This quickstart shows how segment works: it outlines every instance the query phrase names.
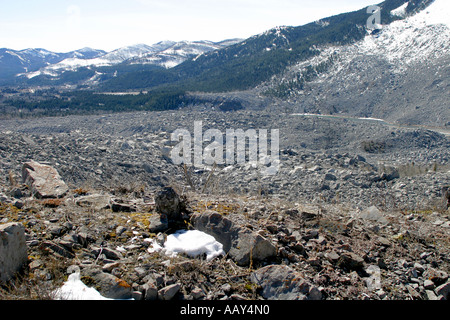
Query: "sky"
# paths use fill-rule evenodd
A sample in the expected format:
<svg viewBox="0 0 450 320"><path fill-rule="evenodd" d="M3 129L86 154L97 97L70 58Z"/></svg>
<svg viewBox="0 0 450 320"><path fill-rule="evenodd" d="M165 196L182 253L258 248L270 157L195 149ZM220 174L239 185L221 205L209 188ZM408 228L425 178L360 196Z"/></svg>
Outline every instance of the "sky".
<svg viewBox="0 0 450 320"><path fill-rule="evenodd" d="M277 26L298 26L336 14L357 10L382 1L379 0L245 0L100 0L0 0L0 48L8 48L18 50L29 48L42 48L56 52L67 52L87 47L109 51L125 46L144 43L149 45L165 40L179 41L184 40L192 41L201 40L219 41L234 38L247 38Z"/></svg>

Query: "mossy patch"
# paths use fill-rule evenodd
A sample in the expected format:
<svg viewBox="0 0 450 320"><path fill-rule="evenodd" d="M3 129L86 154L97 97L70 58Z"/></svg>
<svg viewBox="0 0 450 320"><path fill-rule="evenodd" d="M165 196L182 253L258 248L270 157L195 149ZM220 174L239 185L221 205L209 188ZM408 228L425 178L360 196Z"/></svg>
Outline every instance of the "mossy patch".
<svg viewBox="0 0 450 320"><path fill-rule="evenodd" d="M213 201L199 201L192 207L194 211L195 212L199 212L201 213L206 211L207 210L213 210L225 216L234 213L238 212L240 208L240 206L236 204L225 203Z"/></svg>

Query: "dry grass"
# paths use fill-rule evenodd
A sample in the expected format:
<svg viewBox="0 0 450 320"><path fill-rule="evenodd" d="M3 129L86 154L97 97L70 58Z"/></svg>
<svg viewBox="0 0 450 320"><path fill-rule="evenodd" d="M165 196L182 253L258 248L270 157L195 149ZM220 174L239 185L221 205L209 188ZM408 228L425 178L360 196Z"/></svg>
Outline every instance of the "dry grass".
<svg viewBox="0 0 450 320"><path fill-rule="evenodd" d="M41 202L44 207L55 208L59 207L62 203L63 205L63 200L61 199L46 199Z"/></svg>
<svg viewBox="0 0 450 320"><path fill-rule="evenodd" d="M81 188L74 189L73 191L76 195L83 196L88 194L89 192L88 190L80 187Z"/></svg>
<svg viewBox="0 0 450 320"><path fill-rule="evenodd" d="M63 284L67 279L66 271L68 266L67 262L55 256L47 254L43 252L43 254L38 259L42 261L42 265L34 270L30 271L28 266L25 266L22 271L17 274L16 277L11 280L6 284L0 286L0 300L53 300L53 292ZM30 264L34 257L29 257Z"/></svg>
<svg viewBox="0 0 450 320"><path fill-rule="evenodd" d="M238 212L241 208L240 204L235 204L227 202L223 202L215 200L201 200L192 205L192 208L194 212L202 213L206 211L207 210L212 210L217 212L225 216L234 213Z"/></svg>

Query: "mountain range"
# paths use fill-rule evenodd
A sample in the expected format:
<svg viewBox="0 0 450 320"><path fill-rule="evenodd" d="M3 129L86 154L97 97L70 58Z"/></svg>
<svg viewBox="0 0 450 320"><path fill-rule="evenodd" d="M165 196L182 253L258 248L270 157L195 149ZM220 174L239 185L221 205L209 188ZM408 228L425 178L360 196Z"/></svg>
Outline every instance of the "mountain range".
<svg viewBox="0 0 450 320"><path fill-rule="evenodd" d="M449 90L450 86L450 24L448 16L450 5L449 0L386 0L378 4L381 20L378 29L368 28L368 20L372 17L366 8L326 18L300 26L279 26L244 40L236 39L215 43L207 41L179 42L164 41L151 46L141 45L123 48L108 53L97 50L85 49L65 54L56 54L40 49L17 51L5 49L0 50L1 79L13 79L22 85L77 85L84 89L103 92L148 91L148 95L139 97L132 104L128 98L115 98L114 103L120 111L137 105L139 109L172 109L192 102L192 92L230 94L242 104L249 99L264 99L287 105L292 112L303 113L342 114L360 117L373 117L399 123L450 126ZM94 109L104 104L96 95L77 94L74 105ZM245 95L236 94L245 91Z"/></svg>
<svg viewBox="0 0 450 320"><path fill-rule="evenodd" d="M97 75L102 72L95 72L96 68L116 66L151 65L166 68L170 68L198 55L213 50L218 50L241 41L240 39L230 39L219 42L205 41L162 41L152 45L140 44L120 48L110 52L90 48L86 48L66 53L57 53L42 49L13 50L4 48L0 50L0 80L6 83L19 80L25 81L28 79L39 78L30 83L35 84L38 79L43 81L47 79L56 80L66 72L79 72L88 69L92 71L93 75Z"/></svg>
<svg viewBox="0 0 450 320"><path fill-rule="evenodd" d="M406 21L424 11L424 17L431 21L434 16L441 14L443 7L449 9L445 0L387 0L380 3L382 30L368 30L367 21L370 16L367 12L367 8L326 18L299 27L283 26L277 27L220 50L207 52L193 59L189 59L173 68L164 70L154 70L124 74L109 81L103 88L107 90L124 90L174 86L190 91L222 92L236 90L248 90L271 81L273 77L281 81L279 90L285 83L284 74L300 64L308 65L332 48L353 48L363 42L369 43L371 39L387 36L393 45L407 49L402 51L411 55L422 50L421 43L429 41L428 46L440 51L444 55L448 54L448 25L440 23L430 23L434 31L426 30L421 25L408 22L409 26L395 32L389 32L391 25L397 21ZM325 62L315 68L323 72L334 63L330 60L327 66ZM374 52L383 51L383 43L375 41ZM428 18L425 8L439 8ZM298 82L308 82L315 71L310 70L310 74ZM391 62L388 57L388 63L406 65L401 58ZM282 89L274 94L283 97ZM404 37L412 41L400 43ZM365 55L375 56L367 49ZM421 42L413 41L421 38ZM387 51L384 56L390 56ZM427 33L421 35L422 31Z"/></svg>
<svg viewBox="0 0 450 320"><path fill-rule="evenodd" d="M0 49L0 81L3 81L12 79L19 74L35 71L39 69L66 59L90 59L95 58L106 53L105 51L88 48L84 48L79 50L66 53L55 53L41 48L37 48L21 50L15 50L4 48Z"/></svg>

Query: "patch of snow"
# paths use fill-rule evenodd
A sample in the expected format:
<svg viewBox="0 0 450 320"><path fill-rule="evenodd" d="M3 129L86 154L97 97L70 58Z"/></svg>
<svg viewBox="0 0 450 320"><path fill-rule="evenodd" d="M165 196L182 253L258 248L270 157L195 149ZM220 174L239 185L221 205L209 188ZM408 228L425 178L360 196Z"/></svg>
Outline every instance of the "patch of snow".
<svg viewBox="0 0 450 320"><path fill-rule="evenodd" d="M90 78L83 83L86 84L96 84L100 81L99 80L103 74L104 73L101 73L97 71L95 71L95 74Z"/></svg>
<svg viewBox="0 0 450 320"><path fill-rule="evenodd" d="M163 63L162 62L162 66L166 68L167 69L173 68L174 67L178 65L184 61L176 60L172 60L174 61L170 61Z"/></svg>
<svg viewBox="0 0 450 320"><path fill-rule="evenodd" d="M54 299L57 300L113 300L108 298L104 297L94 288L88 287L81 281L81 277L79 272L75 272L77 273L72 273L62 287L54 291Z"/></svg>
<svg viewBox="0 0 450 320"><path fill-rule="evenodd" d="M57 75L57 74L50 70L42 69L37 71L32 72L28 72L28 70L25 70L25 73L21 73L16 75L18 77L22 76L26 76L29 79L42 75L47 75L52 77L56 77Z"/></svg>
<svg viewBox="0 0 450 320"><path fill-rule="evenodd" d="M12 51L6 51L7 54L14 56L18 58L23 62L27 62L22 58L24 57L22 57L16 53Z"/></svg>
<svg viewBox="0 0 450 320"><path fill-rule="evenodd" d="M73 53L72 56L54 64L50 64L45 67L40 69L38 73L26 74L27 78L32 78L42 74L46 74L56 77L60 73L67 71L75 71L82 67L97 67L112 66L126 61L131 64L152 64L159 65L166 68L172 68L183 62L188 58L194 55L198 57L204 53L219 49L229 44L237 42L236 40L230 40L223 45L214 43L209 41L182 41L178 42L170 41L163 41L151 46L140 44L117 49L108 53L104 53L94 58L86 59L80 52L92 50L89 48L84 48Z"/></svg>
<svg viewBox="0 0 450 320"><path fill-rule="evenodd" d="M119 60L111 60L103 57L99 57L97 58L90 59L70 58L66 59L50 67L56 70L59 69L67 69L72 70L80 67L95 66L108 66Z"/></svg>
<svg viewBox="0 0 450 320"><path fill-rule="evenodd" d="M152 253L161 251L170 256L175 256L180 253L183 253L194 258L206 254L206 260L208 261L223 254L224 256L223 245L217 241L214 237L197 230L180 230L175 233L168 236L163 247L158 244L154 241L151 242L151 247L149 247L148 252Z"/></svg>
<svg viewBox="0 0 450 320"><path fill-rule="evenodd" d="M400 17L404 17L406 14L406 9L409 3L410 2L407 2L405 3L399 7L395 9L390 12L391 14L392 15Z"/></svg>
<svg viewBox="0 0 450 320"><path fill-rule="evenodd" d="M330 22L328 21L318 20L314 22L317 23L315 24L322 26L322 27L326 27L330 25Z"/></svg>
<svg viewBox="0 0 450 320"><path fill-rule="evenodd" d="M435 0L430 6L413 17L417 20L421 21L425 21L426 25L431 25L442 24L447 26L447 28L450 28L450 1L446 0Z"/></svg>
<svg viewBox="0 0 450 320"><path fill-rule="evenodd" d="M31 72L24 74L18 74L17 76L27 75L25 76L29 79L31 79L42 74L41 71L37 71L35 72Z"/></svg>
<svg viewBox="0 0 450 320"><path fill-rule="evenodd" d="M195 61L205 53L201 53L194 58L191 60Z"/></svg>
<svg viewBox="0 0 450 320"><path fill-rule="evenodd" d="M148 242L149 242L149 248L146 250L150 253L159 252L163 250L163 247L159 245L155 239L146 239L143 241Z"/></svg>
<svg viewBox="0 0 450 320"><path fill-rule="evenodd" d="M58 56L56 53L48 51L48 50L37 48L28 48L30 49L25 49L20 51L20 53L23 53L31 55L42 58L46 58L48 56Z"/></svg>
<svg viewBox="0 0 450 320"><path fill-rule="evenodd" d="M294 113L290 115L297 116L319 116L319 117L324 115L321 114L307 113Z"/></svg>
<svg viewBox="0 0 450 320"><path fill-rule="evenodd" d="M379 56L397 66L397 72L401 72L404 65L406 65L417 62L423 62L430 58L436 58L448 54L450 46L450 22L448 12L450 12L450 1L446 0L435 0L429 7L415 15L402 20L396 21L385 27L379 34L366 36L363 41L356 44L359 53Z"/></svg>
<svg viewBox="0 0 450 320"><path fill-rule="evenodd" d="M431 5L417 14L394 22L386 26L377 34L369 34L362 40L352 45L342 46L331 46L313 49L320 50L320 54L290 67L288 72L282 75L285 79L280 79L280 76L274 76L271 81L275 83L282 81L296 81L295 76L310 67L325 63L331 62L330 68L326 73L320 74L313 82L319 83L336 76L352 78L359 78L357 73L341 72L350 69L354 61L360 57L373 56L377 59L383 60L392 65L392 73L399 73L417 63L425 63L430 60L436 59L449 54L450 50L450 26L448 12L450 12L450 0L435 0ZM393 11L398 13L401 9L397 8Z"/></svg>

